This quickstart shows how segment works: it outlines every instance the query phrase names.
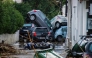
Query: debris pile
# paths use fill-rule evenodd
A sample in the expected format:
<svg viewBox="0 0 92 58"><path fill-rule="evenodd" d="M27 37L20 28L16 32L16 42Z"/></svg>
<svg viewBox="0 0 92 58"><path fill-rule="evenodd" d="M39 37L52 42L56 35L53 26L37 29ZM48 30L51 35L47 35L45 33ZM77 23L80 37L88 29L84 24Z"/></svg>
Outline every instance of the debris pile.
<svg viewBox="0 0 92 58"><path fill-rule="evenodd" d="M14 50L14 47L9 45L10 44L1 44L0 42L0 54L3 55L15 54L17 52L15 48Z"/></svg>

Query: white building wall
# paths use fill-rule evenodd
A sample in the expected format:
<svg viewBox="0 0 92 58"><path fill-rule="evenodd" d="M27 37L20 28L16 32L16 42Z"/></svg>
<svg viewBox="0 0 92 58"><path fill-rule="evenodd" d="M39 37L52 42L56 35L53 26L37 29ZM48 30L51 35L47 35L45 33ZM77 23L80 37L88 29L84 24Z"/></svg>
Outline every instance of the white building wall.
<svg viewBox="0 0 92 58"><path fill-rule="evenodd" d="M83 35L87 35L87 14L88 10L86 8L86 1L81 2L83 3Z"/></svg>
<svg viewBox="0 0 92 58"><path fill-rule="evenodd" d="M18 3L22 3L22 0L13 0L13 1Z"/></svg>
<svg viewBox="0 0 92 58"><path fill-rule="evenodd" d="M78 19L78 24L77 22L78 26L77 24L78 31L78 37L77 41L79 41L80 37L79 36L82 35L83 35L83 3L80 3L78 0L78 10L77 8L78 15L77 13Z"/></svg>
<svg viewBox="0 0 92 58"><path fill-rule="evenodd" d="M4 34L0 35L0 42L1 44L2 40L4 40L6 44L13 44L19 40L19 31L18 31L13 34Z"/></svg>
<svg viewBox="0 0 92 58"><path fill-rule="evenodd" d="M77 36L78 34L77 38L78 36L77 40L78 42L80 38L79 36L82 35L86 35L87 23L87 14L86 5L86 1L81 2L81 4L78 0L78 9L77 10L78 14L77 12L78 19L77 24L78 32Z"/></svg>
<svg viewBox="0 0 92 58"><path fill-rule="evenodd" d="M72 24L72 27L71 25L72 28L71 27L72 32L71 35L72 33L72 38L71 36L72 40L72 46L74 46L74 45L78 40L79 42L80 37L78 36L82 35L86 35L86 30L87 24L86 26L87 22L87 15L86 11L87 13L86 6L86 1L81 2L81 3L77 0L73 0L71 1L72 5L72 22L71 20ZM70 7L69 4L68 6ZM69 17L68 19L70 19ZM68 8L68 10L69 10L69 9ZM69 12L68 11L68 13L69 13ZM69 16L69 15L68 14L68 16ZM69 21L68 20L68 22L69 22ZM68 32L68 34L69 34L69 33Z"/></svg>

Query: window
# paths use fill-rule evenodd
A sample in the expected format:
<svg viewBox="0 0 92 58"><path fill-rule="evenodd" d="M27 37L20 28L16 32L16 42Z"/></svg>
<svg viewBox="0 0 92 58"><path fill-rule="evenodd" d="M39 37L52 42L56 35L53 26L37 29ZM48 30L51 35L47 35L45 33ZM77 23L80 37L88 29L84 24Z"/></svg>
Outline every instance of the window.
<svg viewBox="0 0 92 58"><path fill-rule="evenodd" d="M88 29L92 29L92 19L90 17L88 20Z"/></svg>

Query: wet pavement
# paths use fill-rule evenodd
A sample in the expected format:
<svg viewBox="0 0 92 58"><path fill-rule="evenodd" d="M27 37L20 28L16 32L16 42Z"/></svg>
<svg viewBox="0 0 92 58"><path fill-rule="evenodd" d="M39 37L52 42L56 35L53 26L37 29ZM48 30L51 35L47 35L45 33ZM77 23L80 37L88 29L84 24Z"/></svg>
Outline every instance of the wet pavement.
<svg viewBox="0 0 92 58"><path fill-rule="evenodd" d="M3 56L0 58L4 57L2 58L33 58L35 53L35 51L43 50L41 49L29 50L23 50L23 44L21 47L19 43L17 43L13 45L16 49L18 49L19 52L22 52L20 54L7 56ZM63 46L61 43L60 43L53 43L55 44L55 48L54 51L65 58L66 57L66 53L65 50L66 49L64 44ZM20 46L20 47L19 48L19 46Z"/></svg>
<svg viewBox="0 0 92 58"><path fill-rule="evenodd" d="M65 45L65 42L64 44L58 43L59 44L55 44L55 48L54 51L56 52L64 58L66 58L66 56L67 54L65 50L67 49Z"/></svg>

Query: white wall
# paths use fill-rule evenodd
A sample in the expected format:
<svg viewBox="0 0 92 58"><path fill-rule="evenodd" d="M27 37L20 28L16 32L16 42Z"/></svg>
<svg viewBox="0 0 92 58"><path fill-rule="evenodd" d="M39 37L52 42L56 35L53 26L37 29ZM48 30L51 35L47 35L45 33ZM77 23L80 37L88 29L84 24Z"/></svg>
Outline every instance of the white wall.
<svg viewBox="0 0 92 58"><path fill-rule="evenodd" d="M18 3L22 3L22 0L13 0L13 1Z"/></svg>
<svg viewBox="0 0 92 58"><path fill-rule="evenodd" d="M8 44L13 44L17 41L19 40L19 31L18 31L16 32L14 33L16 34L4 34L0 35L0 42L1 44L2 40L6 41L4 42Z"/></svg>
<svg viewBox="0 0 92 58"><path fill-rule="evenodd" d="M83 3L83 35L87 35L87 14L88 10L86 8L86 1L81 2Z"/></svg>
<svg viewBox="0 0 92 58"><path fill-rule="evenodd" d="M79 37L80 35L86 35L86 32L87 30L86 30L86 27L87 27L87 9L86 9L86 1L84 1L81 3L78 0L68 0L68 1L71 1L72 6L71 5L68 5L68 7L69 9L68 9L68 22L69 24L68 27L69 29L73 30L69 33L70 30L68 30L68 36L71 33L71 37L70 38L72 38L72 46L74 46L74 44L79 41L80 37ZM70 18L71 15L72 15L72 20ZM69 8L72 7L72 9ZM69 12L71 10L72 12ZM70 2L68 2L69 4ZM70 26L71 28L69 28ZM70 23L71 22L71 23ZM72 24L72 25L71 25ZM72 33L71 32L72 32Z"/></svg>

